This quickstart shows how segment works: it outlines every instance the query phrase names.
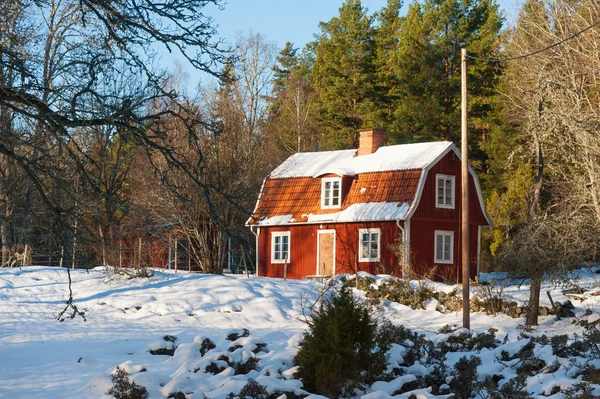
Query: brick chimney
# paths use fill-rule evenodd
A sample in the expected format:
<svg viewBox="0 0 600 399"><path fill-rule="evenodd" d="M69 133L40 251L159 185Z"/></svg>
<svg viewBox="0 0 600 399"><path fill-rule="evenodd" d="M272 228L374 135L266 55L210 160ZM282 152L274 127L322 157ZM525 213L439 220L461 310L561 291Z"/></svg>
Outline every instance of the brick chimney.
<svg viewBox="0 0 600 399"><path fill-rule="evenodd" d="M366 155L374 153L378 150L377 149L385 144L385 135L383 130L373 129L366 130L360 130L359 133L360 134L359 141L359 147L357 151L356 156Z"/></svg>

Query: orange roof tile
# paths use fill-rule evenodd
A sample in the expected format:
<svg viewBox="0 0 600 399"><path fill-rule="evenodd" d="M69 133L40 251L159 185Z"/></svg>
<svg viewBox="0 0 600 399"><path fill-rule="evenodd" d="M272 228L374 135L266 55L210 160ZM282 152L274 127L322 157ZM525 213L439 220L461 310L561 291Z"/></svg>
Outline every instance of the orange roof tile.
<svg viewBox="0 0 600 399"><path fill-rule="evenodd" d="M308 214L318 215L339 212L355 204L369 203L394 202L412 204L415 198L418 185L422 171L421 169L380 172L372 172L359 174L353 177L344 178L343 186L351 181L349 189L343 187L342 193L347 193L342 200L342 208L321 210L320 206L321 194L321 179L309 177L295 177L274 179L268 178L265 182L254 216L248 223L255 224L262 219L286 215L293 215L291 222L299 223L308 221Z"/></svg>

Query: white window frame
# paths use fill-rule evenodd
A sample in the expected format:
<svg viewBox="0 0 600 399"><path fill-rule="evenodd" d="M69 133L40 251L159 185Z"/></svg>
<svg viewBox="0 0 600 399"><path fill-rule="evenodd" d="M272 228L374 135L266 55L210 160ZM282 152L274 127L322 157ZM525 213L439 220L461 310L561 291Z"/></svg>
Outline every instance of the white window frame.
<svg viewBox="0 0 600 399"><path fill-rule="evenodd" d="M342 198L342 181L341 177L330 177L328 178L322 178L321 193L321 209L330 209L341 208ZM339 185L339 190L337 198L339 203L336 205L332 205L334 197L333 194L333 183L338 181ZM327 183L331 183L330 196L326 197L325 192L326 194L326 187L325 189ZM325 201L327 197L329 200L330 205L326 205Z"/></svg>
<svg viewBox="0 0 600 399"><path fill-rule="evenodd" d="M282 264L287 262L289 265L291 254L291 236L290 231L284 231L280 232L271 232L271 263L276 263ZM276 237L287 237L288 244L287 259L284 258L280 259L276 259L276 255L275 246ZM283 251L278 251L281 252Z"/></svg>
<svg viewBox="0 0 600 399"><path fill-rule="evenodd" d="M435 197L436 207L438 208L455 209L455 201L456 193L455 186L456 188L455 180L456 180L455 176L451 175L440 174L436 174ZM440 179L443 179L444 183L444 202L442 203L439 202L438 192L440 187ZM450 204L446 203L447 198L445 193L446 191L446 183L450 179L451 187Z"/></svg>
<svg viewBox="0 0 600 399"><path fill-rule="evenodd" d="M381 257L381 228L365 228L363 229L359 229L358 242L358 252L359 262L379 262ZM377 257L363 257L362 248L362 239L364 234L369 234L369 244L370 242L370 235L377 232ZM369 247L369 253L370 251L370 245Z"/></svg>
<svg viewBox="0 0 600 399"><path fill-rule="evenodd" d="M435 230L434 237L434 263L443 264L454 264L454 231ZM450 236L450 259L438 258L437 253L438 255L438 239L437 241L438 236L444 237L442 240L444 245L445 237ZM444 256L444 252L442 247L442 257Z"/></svg>

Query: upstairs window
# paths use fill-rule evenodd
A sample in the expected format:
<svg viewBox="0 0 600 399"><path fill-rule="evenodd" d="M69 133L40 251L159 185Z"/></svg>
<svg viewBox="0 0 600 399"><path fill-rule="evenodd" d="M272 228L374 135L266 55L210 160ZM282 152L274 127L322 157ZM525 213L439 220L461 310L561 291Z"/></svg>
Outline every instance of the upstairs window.
<svg viewBox="0 0 600 399"><path fill-rule="evenodd" d="M436 177L436 207L441 208L445 208L454 209L455 205L455 200L454 202L455 195L454 191L455 183L455 176L437 174Z"/></svg>
<svg viewBox="0 0 600 399"><path fill-rule="evenodd" d="M453 241L454 231L445 231L435 230L435 263L452 264L453 262L453 249L454 245Z"/></svg>
<svg viewBox="0 0 600 399"><path fill-rule="evenodd" d="M337 177L332 178L322 178L321 207L322 209L333 208L337 208L341 207L341 178Z"/></svg>
<svg viewBox="0 0 600 399"><path fill-rule="evenodd" d="M290 255L290 232L288 231L286 232L273 232L272 234L271 263L289 263Z"/></svg>
<svg viewBox="0 0 600 399"><path fill-rule="evenodd" d="M359 229L359 262L376 262L380 260L380 237L381 233L379 228L373 228L369 229Z"/></svg>

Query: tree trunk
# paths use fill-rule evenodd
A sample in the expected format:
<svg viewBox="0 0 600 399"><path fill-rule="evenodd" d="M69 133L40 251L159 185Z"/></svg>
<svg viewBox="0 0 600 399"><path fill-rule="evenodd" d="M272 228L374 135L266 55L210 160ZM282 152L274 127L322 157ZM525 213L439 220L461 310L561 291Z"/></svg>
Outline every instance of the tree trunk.
<svg viewBox="0 0 600 399"><path fill-rule="evenodd" d="M592 204L596 218L597 222L600 222L600 200L598 197L598 184L596 172L597 165L590 154L587 154L586 165L585 164L589 179L589 191L591 196Z"/></svg>
<svg viewBox="0 0 600 399"><path fill-rule="evenodd" d="M9 256L9 236L8 232L9 228L8 224L4 219L0 223L0 229L1 253L2 253L0 266L5 266L8 264Z"/></svg>
<svg viewBox="0 0 600 399"><path fill-rule="evenodd" d="M102 260L103 266L107 266L106 257L106 244L102 226L100 221L99 223L98 221L98 229L101 242Z"/></svg>
<svg viewBox="0 0 600 399"><path fill-rule="evenodd" d="M537 163L537 172L536 181L534 185L534 195L530 211L530 216L538 215L541 203L541 194L543 183L544 165L544 161L541 143L539 137L534 134L534 144L536 153Z"/></svg>
<svg viewBox="0 0 600 399"><path fill-rule="evenodd" d="M531 283L530 289L529 310L526 321L526 325L531 326L538 325L539 306L542 278L540 276L532 278Z"/></svg>

